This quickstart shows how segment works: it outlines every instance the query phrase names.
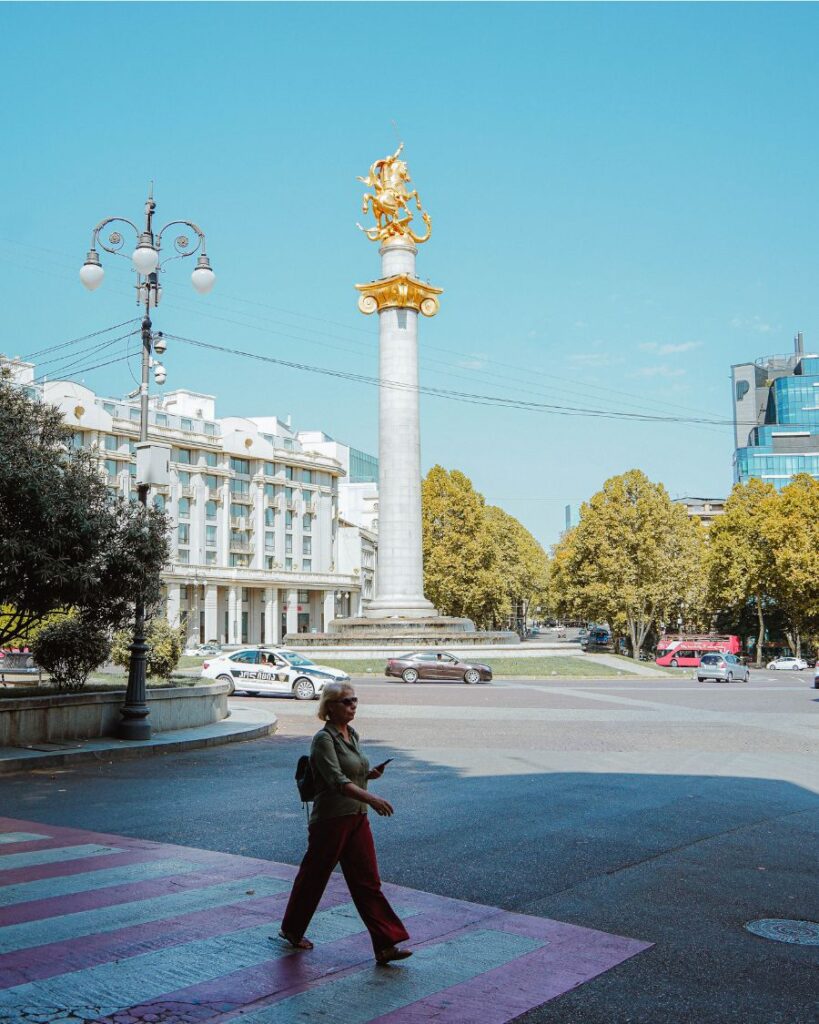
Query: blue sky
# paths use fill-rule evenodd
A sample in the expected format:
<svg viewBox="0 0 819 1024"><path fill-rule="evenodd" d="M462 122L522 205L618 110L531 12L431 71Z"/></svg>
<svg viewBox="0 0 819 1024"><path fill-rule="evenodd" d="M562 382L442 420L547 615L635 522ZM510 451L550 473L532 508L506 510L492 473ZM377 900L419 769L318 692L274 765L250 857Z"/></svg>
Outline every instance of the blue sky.
<svg viewBox="0 0 819 1024"><path fill-rule="evenodd" d="M189 284L190 260L170 265L155 326L169 332L328 368L376 374L377 323L358 314L353 284L378 276L378 249L356 230L362 188L354 178L403 139L412 177L433 220L433 239L419 250L418 274L445 289L439 316L421 323L422 381L440 388L577 407L730 420L729 365L764 354L789 351L798 328L814 350L819 336L816 175L819 74L814 53L819 11L815 5L215 4L18 4L1 7L0 60L6 95L0 227L3 315L0 351L24 354L136 316L126 261L107 257L105 285L89 295L76 278L95 222L109 214L140 218L148 179L155 180L159 224L181 216L201 223L219 282L209 297L198 297ZM488 499L518 516L545 545L557 540L567 502L576 507L611 475L638 466L676 495L724 495L731 486L731 427L633 422L503 409L422 397L422 464L463 469ZM249 362L172 343L167 352L168 384L217 394L219 415L291 415L299 428L319 429L366 450L376 450L377 391L366 385ZM87 385L117 396L134 387L125 362L85 374Z"/></svg>

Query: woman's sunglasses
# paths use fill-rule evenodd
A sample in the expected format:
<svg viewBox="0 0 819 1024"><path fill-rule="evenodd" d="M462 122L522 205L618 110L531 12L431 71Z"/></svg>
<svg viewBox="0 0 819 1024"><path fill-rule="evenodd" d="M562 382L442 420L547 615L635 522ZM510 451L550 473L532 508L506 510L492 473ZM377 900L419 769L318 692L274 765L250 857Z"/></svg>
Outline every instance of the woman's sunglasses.
<svg viewBox="0 0 819 1024"><path fill-rule="evenodd" d="M357 705L358 701L358 697L347 697L330 702L343 704L347 706Z"/></svg>

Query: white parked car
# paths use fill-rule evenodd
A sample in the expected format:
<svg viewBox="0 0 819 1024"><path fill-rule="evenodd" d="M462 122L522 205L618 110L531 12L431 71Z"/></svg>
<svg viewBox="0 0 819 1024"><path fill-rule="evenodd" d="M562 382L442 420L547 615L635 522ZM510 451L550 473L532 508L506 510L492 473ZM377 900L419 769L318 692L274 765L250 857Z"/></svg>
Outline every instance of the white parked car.
<svg viewBox="0 0 819 1024"><path fill-rule="evenodd" d="M802 659L793 657L780 657L769 663L767 668L773 670L792 670L796 671L806 669L808 666L806 661Z"/></svg>
<svg viewBox="0 0 819 1024"><path fill-rule="evenodd" d="M350 676L341 670L316 664L302 655L284 648L255 647L242 649L205 659L200 677L221 680L231 684L230 694L240 691L252 696L262 693L291 695L300 700L307 700L319 697L326 683L333 681L349 681Z"/></svg>

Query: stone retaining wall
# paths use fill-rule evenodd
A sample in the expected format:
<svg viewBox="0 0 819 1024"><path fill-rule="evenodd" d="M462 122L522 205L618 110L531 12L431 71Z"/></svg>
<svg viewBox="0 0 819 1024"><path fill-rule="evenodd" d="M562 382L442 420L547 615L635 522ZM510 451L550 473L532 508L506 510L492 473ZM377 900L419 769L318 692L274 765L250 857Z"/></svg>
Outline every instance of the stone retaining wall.
<svg viewBox="0 0 819 1024"><path fill-rule="evenodd" d="M13 698L0 700L0 746L22 746L66 740L83 740L113 735L124 699L125 690L101 693L85 692L34 697ZM201 726L220 721L230 716L227 704L228 685L224 682L208 685L149 689L147 698L150 711L150 722L154 732L164 732Z"/></svg>

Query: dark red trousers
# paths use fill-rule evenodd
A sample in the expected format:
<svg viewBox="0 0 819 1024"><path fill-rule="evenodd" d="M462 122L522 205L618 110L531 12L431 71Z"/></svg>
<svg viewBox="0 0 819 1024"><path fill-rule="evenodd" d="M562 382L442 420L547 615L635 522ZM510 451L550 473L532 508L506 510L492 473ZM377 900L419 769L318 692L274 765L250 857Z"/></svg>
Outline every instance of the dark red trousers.
<svg viewBox="0 0 819 1024"><path fill-rule="evenodd" d="M283 932L295 939L303 937L320 901L335 866L339 863L357 910L370 934L375 952L379 952L409 938L407 931L382 892L372 835L366 814L354 814L323 820L310 825L308 831L308 847L295 880L281 926Z"/></svg>

